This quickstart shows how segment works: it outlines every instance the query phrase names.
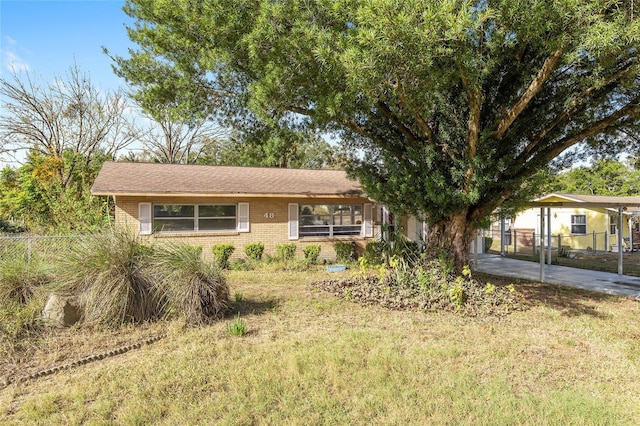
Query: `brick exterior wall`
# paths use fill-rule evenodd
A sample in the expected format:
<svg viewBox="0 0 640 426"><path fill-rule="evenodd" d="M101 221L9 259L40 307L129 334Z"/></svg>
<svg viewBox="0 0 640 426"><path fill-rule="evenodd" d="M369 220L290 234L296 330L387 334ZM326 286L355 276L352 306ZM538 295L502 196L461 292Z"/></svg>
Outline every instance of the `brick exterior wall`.
<svg viewBox="0 0 640 426"><path fill-rule="evenodd" d="M265 247L264 255L276 255L276 245L286 243L295 243L297 247L296 256L303 259L303 248L310 244L321 244L320 258L326 260L335 260L334 242L341 241L356 242L358 252L362 252L367 242L376 239L358 236L330 237L302 237L297 240L288 240L288 207L290 203L307 204L360 204L373 203L369 199L361 197L319 198L248 198L240 197L236 198L190 197L135 197L115 196L115 225L121 227L125 227L137 235L139 231L138 210L138 203L143 202L170 204L211 204L222 203L230 204L242 202L249 203L250 232L218 231L175 233L158 233L147 236L140 236L153 242L178 241L203 247L203 256L210 260L212 256L211 248L214 244L231 243L236 247L231 259L245 258L244 245L253 242L263 242ZM375 208L372 212L375 229Z"/></svg>

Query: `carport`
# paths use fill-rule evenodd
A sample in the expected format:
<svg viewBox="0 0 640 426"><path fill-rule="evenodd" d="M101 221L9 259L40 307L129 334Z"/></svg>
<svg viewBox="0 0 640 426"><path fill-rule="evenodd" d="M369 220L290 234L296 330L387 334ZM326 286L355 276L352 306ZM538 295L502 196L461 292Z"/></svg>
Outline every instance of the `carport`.
<svg viewBox="0 0 640 426"><path fill-rule="evenodd" d="M623 261L623 220L623 213L631 208L640 208L640 197L610 197L616 199L611 201L533 201L528 203L528 207L535 208L540 208L540 281L544 283L545 275L545 269L544 267L546 254L545 245L547 243L549 263L551 265L551 246L545 239L545 221L547 235L551 235L551 211L555 208L590 208L617 209L618 213L618 229L621 231L617 233L618 259L618 275L623 275L624 268ZM500 231L503 237L505 232L504 221L501 221L501 229Z"/></svg>

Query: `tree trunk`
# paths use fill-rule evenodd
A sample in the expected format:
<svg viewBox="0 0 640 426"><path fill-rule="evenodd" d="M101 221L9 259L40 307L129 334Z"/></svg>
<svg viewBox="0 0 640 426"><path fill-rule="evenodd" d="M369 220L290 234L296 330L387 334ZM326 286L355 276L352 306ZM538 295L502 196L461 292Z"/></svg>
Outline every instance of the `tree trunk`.
<svg viewBox="0 0 640 426"><path fill-rule="evenodd" d="M469 264L469 258L470 246L475 234L476 229L468 220L465 214L452 215L431 225L427 242L428 248L437 249L441 251L452 261L456 270L461 271L464 266Z"/></svg>

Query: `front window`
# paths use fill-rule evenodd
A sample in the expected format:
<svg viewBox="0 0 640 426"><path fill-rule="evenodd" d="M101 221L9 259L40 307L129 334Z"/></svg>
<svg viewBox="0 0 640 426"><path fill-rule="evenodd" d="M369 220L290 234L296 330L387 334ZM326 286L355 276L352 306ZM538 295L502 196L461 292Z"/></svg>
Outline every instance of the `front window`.
<svg viewBox="0 0 640 426"><path fill-rule="evenodd" d="M363 205L309 204L301 204L299 207L299 232L300 236L328 236L326 237L338 236L361 235L362 231L363 213Z"/></svg>
<svg viewBox="0 0 640 426"><path fill-rule="evenodd" d="M574 234L586 234L586 215L572 215L571 218L571 233Z"/></svg>
<svg viewBox="0 0 640 426"><path fill-rule="evenodd" d="M167 204L155 204L153 210L153 232L182 232L205 231L213 231L236 230L236 205L219 204L209 205L189 205Z"/></svg>

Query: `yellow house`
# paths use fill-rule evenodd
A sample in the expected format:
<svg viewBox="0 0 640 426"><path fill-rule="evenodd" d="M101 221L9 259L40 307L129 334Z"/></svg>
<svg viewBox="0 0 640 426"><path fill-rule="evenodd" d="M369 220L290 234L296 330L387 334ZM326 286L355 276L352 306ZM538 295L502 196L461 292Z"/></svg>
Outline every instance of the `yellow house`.
<svg viewBox="0 0 640 426"><path fill-rule="evenodd" d="M636 205L640 202L640 197L623 197L552 193L534 200L534 202L552 204L557 202L559 207L551 207L545 211L544 225L545 243L554 247L569 247L573 250L600 251L618 251L619 210L623 204ZM517 214L512 222L509 234L512 238L507 242L516 247L516 251L526 251L533 247L533 243L539 240L541 221L541 208L530 208ZM636 207L622 207L623 221L622 231L625 250L640 248L640 210ZM585 207L579 205L584 203Z"/></svg>

